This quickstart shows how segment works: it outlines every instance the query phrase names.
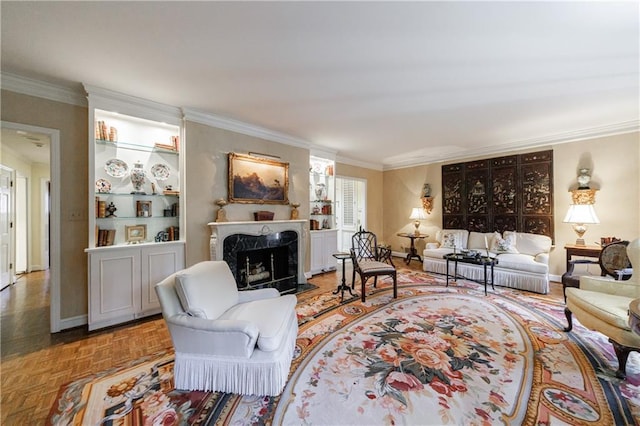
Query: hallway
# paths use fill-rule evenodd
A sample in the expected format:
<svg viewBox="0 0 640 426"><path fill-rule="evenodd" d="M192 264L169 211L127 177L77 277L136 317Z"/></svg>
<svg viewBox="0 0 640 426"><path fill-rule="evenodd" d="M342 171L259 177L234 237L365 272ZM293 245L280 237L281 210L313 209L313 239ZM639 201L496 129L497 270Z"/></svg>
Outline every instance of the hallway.
<svg viewBox="0 0 640 426"><path fill-rule="evenodd" d="M1 330L1 354L3 358L12 354L22 354L27 351L40 349L50 343L45 341L49 339L49 271L39 271L34 273L19 275L16 283L7 287L0 292L1 314L0 318Z"/></svg>

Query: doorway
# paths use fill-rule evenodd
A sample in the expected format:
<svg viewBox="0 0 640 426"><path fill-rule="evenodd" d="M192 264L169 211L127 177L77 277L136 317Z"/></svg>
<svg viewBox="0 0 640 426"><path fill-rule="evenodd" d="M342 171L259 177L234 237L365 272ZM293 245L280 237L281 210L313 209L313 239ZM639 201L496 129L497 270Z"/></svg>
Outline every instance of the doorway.
<svg viewBox="0 0 640 426"><path fill-rule="evenodd" d="M338 251L343 252L348 252L352 246L352 236L361 227L366 230L366 180L356 178L336 176L336 223L338 239Z"/></svg>
<svg viewBox="0 0 640 426"><path fill-rule="evenodd" d="M59 205L60 193L59 182L60 168L59 163L60 139L58 130L2 121L2 165L15 171L9 193L9 204L14 206L9 218L13 235L9 252L9 262L14 276L17 272L48 271L50 298L49 302L50 332L60 331L60 298L59 277L60 253L59 246L60 224Z"/></svg>

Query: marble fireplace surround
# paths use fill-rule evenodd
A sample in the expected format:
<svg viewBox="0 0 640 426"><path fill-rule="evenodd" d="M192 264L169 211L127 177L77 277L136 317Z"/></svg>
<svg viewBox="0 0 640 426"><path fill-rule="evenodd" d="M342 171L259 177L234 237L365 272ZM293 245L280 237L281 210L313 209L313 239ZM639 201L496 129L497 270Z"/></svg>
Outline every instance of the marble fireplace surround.
<svg viewBox="0 0 640 426"><path fill-rule="evenodd" d="M307 235L305 231L306 220L275 220L271 221L250 221L228 222L213 222L207 223L211 230L210 243L210 260L224 260L224 242L227 237L239 234L254 236L265 236L286 231L293 231L297 233L297 257L298 261L297 268L298 284L302 284L306 283L304 269L307 241Z"/></svg>

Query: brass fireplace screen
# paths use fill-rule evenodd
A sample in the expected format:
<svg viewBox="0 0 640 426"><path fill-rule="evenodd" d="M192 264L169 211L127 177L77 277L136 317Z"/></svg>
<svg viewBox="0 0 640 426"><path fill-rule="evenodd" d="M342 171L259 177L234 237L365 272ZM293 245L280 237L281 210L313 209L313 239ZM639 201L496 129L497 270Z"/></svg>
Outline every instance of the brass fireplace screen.
<svg viewBox="0 0 640 426"><path fill-rule="evenodd" d="M443 221L443 229L465 229L478 232L507 231L516 231L547 235L553 239L553 150L501 157L447 165L442 167Z"/></svg>

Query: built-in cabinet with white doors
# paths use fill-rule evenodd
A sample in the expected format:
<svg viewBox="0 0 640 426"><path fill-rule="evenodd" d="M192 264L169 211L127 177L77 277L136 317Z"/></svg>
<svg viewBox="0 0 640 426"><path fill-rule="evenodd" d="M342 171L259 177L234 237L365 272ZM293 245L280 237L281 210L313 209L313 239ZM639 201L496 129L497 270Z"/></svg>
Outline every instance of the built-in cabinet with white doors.
<svg viewBox="0 0 640 426"><path fill-rule="evenodd" d="M326 230L312 231L310 239L311 253L310 266L311 274L317 274L328 271L335 270L337 261L332 255L337 252L337 232L336 228L331 230Z"/></svg>
<svg viewBox="0 0 640 426"><path fill-rule="evenodd" d="M335 226L335 178L334 173L335 161L311 155L310 160L310 268L312 275L336 269L336 259L332 256L337 250L337 230Z"/></svg>
<svg viewBox="0 0 640 426"><path fill-rule="evenodd" d="M183 196L180 191L183 172L181 150L184 145L183 137L182 115L179 109L115 93L86 85L89 102L89 213L88 267L89 289L88 327L92 330L159 313L160 306L155 294L154 285L175 271L185 268L185 245L180 233L183 218L180 214Z"/></svg>

